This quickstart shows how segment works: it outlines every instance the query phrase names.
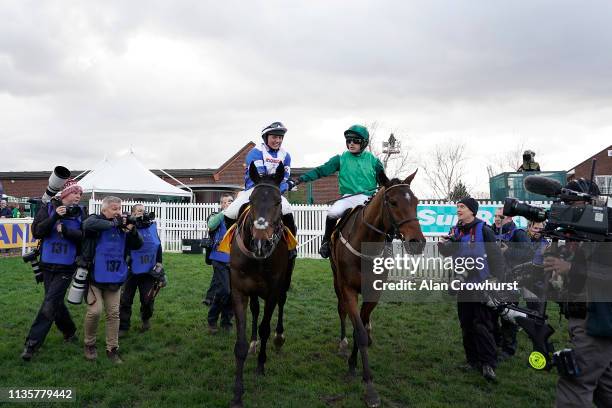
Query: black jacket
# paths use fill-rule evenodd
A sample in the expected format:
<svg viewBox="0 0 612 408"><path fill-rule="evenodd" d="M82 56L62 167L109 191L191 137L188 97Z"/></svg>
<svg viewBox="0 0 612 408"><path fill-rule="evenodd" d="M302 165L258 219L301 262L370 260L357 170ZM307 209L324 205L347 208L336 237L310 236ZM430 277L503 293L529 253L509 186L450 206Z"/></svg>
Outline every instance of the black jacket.
<svg viewBox="0 0 612 408"><path fill-rule="evenodd" d="M55 209L62 205L61 200L53 199L46 205L41 206L34 218L32 225L32 232L34 238L41 240L40 244L51 235L55 226L57 221L60 221L64 218L58 215ZM72 229L68 228L62 222L62 233L63 237L76 244L77 250L77 256L81 254L81 243L83 239L83 231L80 229ZM74 270L74 265L66 265L50 264L41 262L41 267L53 271L67 271ZM81 207L82 211L81 219L84 221L87 217L87 212L85 208ZM51 217L48 213L48 206L52 206L53 210Z"/></svg>
<svg viewBox="0 0 612 408"><path fill-rule="evenodd" d="M82 253L84 259L90 267L92 266L98 240L102 232L110 229L118 225L116 219L108 219L103 215L94 214L87 218L83 224L84 239ZM126 245L124 251L124 257L126 260L130 250L137 250L141 248L143 244L143 238L136 228L134 228L126 234ZM113 290L118 290L121 285L100 283L94 282L90 280L95 286L103 289L107 288ZM91 277L91 273L88 275Z"/></svg>

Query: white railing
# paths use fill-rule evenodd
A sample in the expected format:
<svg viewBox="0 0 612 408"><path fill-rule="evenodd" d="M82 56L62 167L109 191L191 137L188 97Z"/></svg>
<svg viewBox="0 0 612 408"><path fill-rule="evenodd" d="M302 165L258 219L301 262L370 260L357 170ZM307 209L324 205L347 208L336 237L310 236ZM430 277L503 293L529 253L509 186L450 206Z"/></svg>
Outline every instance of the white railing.
<svg viewBox="0 0 612 408"><path fill-rule="evenodd" d="M173 252L180 252L182 248L182 239L202 239L207 233L206 219L214 212L219 211L219 205L215 203L171 203L123 201L122 206L123 211L128 212L134 204L144 204L146 212L155 212L158 230L164 251ZM305 205L293 204L292 208L298 232L298 256L302 258L319 258L318 251L324 232L326 215L329 205ZM436 241L438 237L447 233L450 227L456 223L454 203L445 202L440 200L431 200L419 202L419 216L422 230L428 241ZM494 209L504 204L502 202L480 201L479 217L491 223ZM89 214L99 213L101 205L101 200L89 200ZM519 225L524 226L525 220L517 217L516 221ZM545 205L549 203L533 202L534 205ZM431 213L435 213L435 217L431 217Z"/></svg>

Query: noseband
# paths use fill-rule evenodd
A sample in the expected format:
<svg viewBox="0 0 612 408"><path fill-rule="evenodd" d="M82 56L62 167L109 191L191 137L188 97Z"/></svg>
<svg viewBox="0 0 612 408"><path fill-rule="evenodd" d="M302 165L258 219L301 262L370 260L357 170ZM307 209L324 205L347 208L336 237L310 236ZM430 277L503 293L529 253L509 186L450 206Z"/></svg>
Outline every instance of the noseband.
<svg viewBox="0 0 612 408"><path fill-rule="evenodd" d="M263 260L269 257L274 251L282 236L283 230L281 222L277 223L271 236L267 236L263 241L269 243L269 250L263 255L258 255L246 246L243 241L242 236L240 233L240 229L244 229L246 221L249 215L245 215L241 228L238 228L236 234L236 238L239 248L247 257L258 260ZM261 217L257 220L253 219L253 223L250 227L251 229L251 237L253 234L253 228L258 229L265 229L269 226L267 221ZM270 184L256 184L251 195L255 192L256 189L269 188L276 190L280 193L280 189L278 186ZM254 241L253 239L250 246L253 247Z"/></svg>

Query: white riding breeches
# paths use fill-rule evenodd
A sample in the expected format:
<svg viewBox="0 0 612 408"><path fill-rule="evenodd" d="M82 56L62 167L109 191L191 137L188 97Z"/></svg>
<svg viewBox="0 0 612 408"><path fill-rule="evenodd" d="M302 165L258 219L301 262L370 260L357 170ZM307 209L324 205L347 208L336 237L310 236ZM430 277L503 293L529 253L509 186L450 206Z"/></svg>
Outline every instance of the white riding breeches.
<svg viewBox="0 0 612 408"><path fill-rule="evenodd" d="M338 200L329 208L327 216L331 218L337 219L341 217L347 209L352 208L365 203L369 198L369 196L362 194L352 196L348 197L345 195L342 197L347 197Z"/></svg>
<svg viewBox="0 0 612 408"><path fill-rule="evenodd" d="M240 192L235 199L223 212L225 216L229 218L234 220L238 217L240 209L245 203L249 202L250 195L252 194L253 188ZM282 214L284 215L292 213L292 208L290 204L284 196L281 196Z"/></svg>

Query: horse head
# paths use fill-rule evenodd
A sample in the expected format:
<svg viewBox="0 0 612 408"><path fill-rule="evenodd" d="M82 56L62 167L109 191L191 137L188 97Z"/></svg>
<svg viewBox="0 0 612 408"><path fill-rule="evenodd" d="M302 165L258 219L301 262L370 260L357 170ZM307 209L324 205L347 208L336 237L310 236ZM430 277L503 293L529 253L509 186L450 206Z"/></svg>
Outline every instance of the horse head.
<svg viewBox="0 0 612 408"><path fill-rule="evenodd" d="M260 175L253 161L249 167L249 175L255 186L250 197L250 216L253 224L250 227L252 252L258 258L266 258L271 255L282 235L281 223L282 217L282 210L280 186L285 174L285 170L284 166L281 162L273 175Z"/></svg>
<svg viewBox="0 0 612 408"><path fill-rule="evenodd" d="M391 231L394 237L398 237L404 240L407 251L412 254L418 254L422 253L426 242L418 221L417 211L418 199L411 189L410 186L418 170L414 172L402 181L396 178L389 180L384 172L380 172L377 176L379 185L384 186L383 195L383 222L385 231Z"/></svg>

